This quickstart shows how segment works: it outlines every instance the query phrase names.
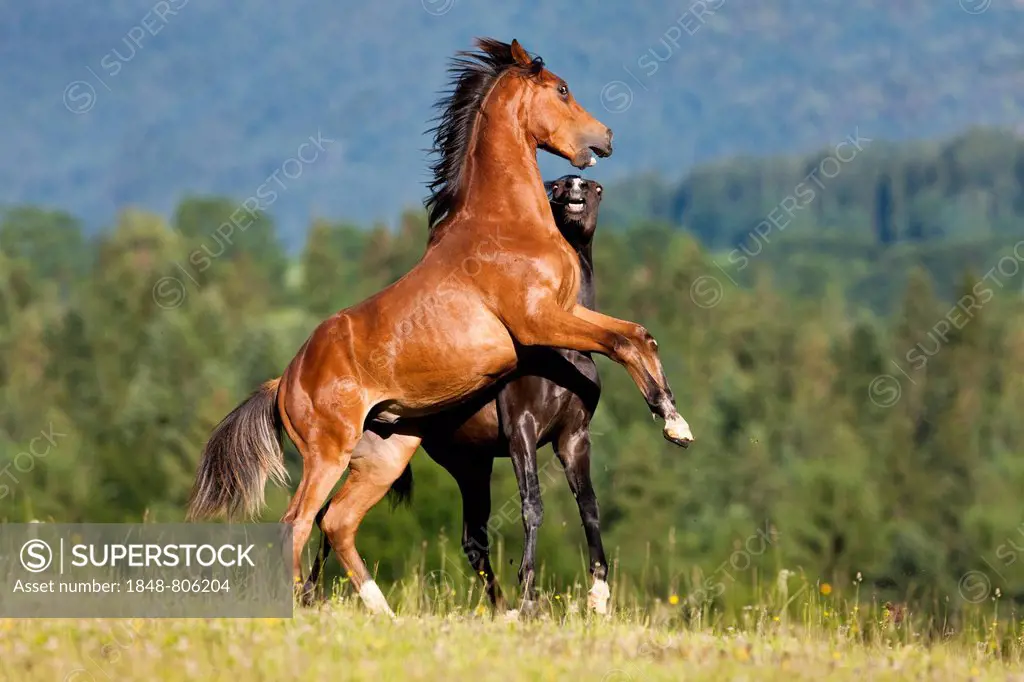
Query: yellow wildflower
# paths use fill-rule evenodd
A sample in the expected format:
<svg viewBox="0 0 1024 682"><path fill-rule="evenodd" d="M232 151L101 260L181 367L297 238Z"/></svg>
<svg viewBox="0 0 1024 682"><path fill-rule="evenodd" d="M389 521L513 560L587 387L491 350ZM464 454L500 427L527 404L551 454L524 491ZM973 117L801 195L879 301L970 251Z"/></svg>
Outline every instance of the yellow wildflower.
<svg viewBox="0 0 1024 682"><path fill-rule="evenodd" d="M822 583L820 587L820 593L825 596L831 595L832 590L832 586L828 583Z"/></svg>

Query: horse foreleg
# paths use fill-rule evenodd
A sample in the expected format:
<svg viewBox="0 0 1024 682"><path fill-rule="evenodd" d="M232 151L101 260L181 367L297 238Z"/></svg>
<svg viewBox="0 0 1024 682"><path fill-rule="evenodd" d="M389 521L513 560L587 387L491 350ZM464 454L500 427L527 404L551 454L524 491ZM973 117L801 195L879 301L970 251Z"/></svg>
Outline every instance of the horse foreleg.
<svg viewBox="0 0 1024 682"><path fill-rule="evenodd" d="M686 447L694 440L689 426L675 408L675 402L667 383L663 383L663 372L655 351L656 344L651 336L640 326L600 314L579 305L574 306L571 312L563 310L552 302L547 305L537 304L528 314L510 315L505 320L516 342L528 346L545 346L602 354L624 366L643 395L652 413L665 420L664 436L673 443Z"/></svg>
<svg viewBox="0 0 1024 682"><path fill-rule="evenodd" d="M577 502L580 516L589 549L590 571L594 582L588 596L588 605L599 614L606 614L610 596L610 589L607 582L608 568L601 536L598 501L593 486L590 474L590 435L587 426L561 434L554 444L556 453L563 465L568 484Z"/></svg>
<svg viewBox="0 0 1024 682"><path fill-rule="evenodd" d="M490 485L493 466L493 457L486 453L470 451L450 451L445 453L445 458L437 460L453 475L460 489L463 507L463 530L462 541L463 549L472 569L484 583L489 600L496 609L503 610L506 605L490 561L488 527L491 509Z"/></svg>

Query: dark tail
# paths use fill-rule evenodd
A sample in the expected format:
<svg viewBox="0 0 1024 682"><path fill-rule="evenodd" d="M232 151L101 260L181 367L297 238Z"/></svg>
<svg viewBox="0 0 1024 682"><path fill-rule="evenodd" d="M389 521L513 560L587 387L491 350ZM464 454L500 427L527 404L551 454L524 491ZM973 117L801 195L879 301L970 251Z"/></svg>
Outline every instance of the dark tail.
<svg viewBox="0 0 1024 682"><path fill-rule="evenodd" d="M204 448L188 506L187 520L195 520L214 516L224 513L233 518L240 512L250 517L254 517L264 504L264 490L268 477L280 485L287 485L287 476L281 443L281 422L276 409L279 378L267 382L223 419L214 430Z"/></svg>
<svg viewBox="0 0 1024 682"><path fill-rule="evenodd" d="M393 483L387 494L391 510L401 506L407 506L411 505L413 493L413 475L410 463L406 467L400 475Z"/></svg>

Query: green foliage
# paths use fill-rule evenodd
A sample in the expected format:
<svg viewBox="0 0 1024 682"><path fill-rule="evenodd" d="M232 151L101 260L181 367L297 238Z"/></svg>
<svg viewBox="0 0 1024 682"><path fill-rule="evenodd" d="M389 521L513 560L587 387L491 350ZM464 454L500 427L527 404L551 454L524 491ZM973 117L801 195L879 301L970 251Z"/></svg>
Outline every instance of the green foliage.
<svg viewBox="0 0 1024 682"><path fill-rule="evenodd" d="M752 284L759 266L771 268L784 290L817 296L829 282L878 311L889 311L910 267L920 264L931 273L946 298L954 293L958 274L968 268L989 270L1017 234L1024 216L1024 138L1005 131L978 128L943 143L896 145L851 134L852 142L802 158L738 158L698 168L674 186L655 178L632 178L608 189L608 214L631 226L654 217L692 232L715 254L714 263L738 283ZM840 272L830 271L828 266L840 259L844 265Z"/></svg>
<svg viewBox="0 0 1024 682"><path fill-rule="evenodd" d="M689 193L685 208L675 216L645 214L627 226L604 221L595 246L598 298L602 311L641 322L655 334L681 410L693 426L698 442L686 452L667 445L625 372L602 358L603 399L593 425L593 472L615 575L629 576L642 590L722 597L721 592L789 570L839 584L860 572L875 595L961 600L961 575L988 565L1003 595L1024 595L1024 561L1019 561L1024 389L1024 318L1014 224L1024 204L1017 181L1022 148L1010 139L977 134L934 148L888 150L856 159L792 231L764 242L742 271L730 270L721 249L737 243L738 227L756 225L791 189L792 173L809 160L748 161L700 170L678 189ZM402 276L423 252L426 230L421 212L406 212L396 229L314 221L303 253L291 258L280 248L271 218L262 215L224 237L236 207L227 199L192 197L180 204L171 229L159 216L131 210L91 242L67 214L31 208L10 209L0 223L0 393L0 518L107 521L180 520L201 448L212 427L261 381L279 375L316 323ZM374 508L360 534L360 549L385 580L399 578L438 532L448 540L430 556L461 568L459 504L455 484L424 455L414 458L417 486L412 511ZM541 452L546 514L540 551L546 584L565 585L581 572L583 538L575 505L548 450ZM520 549L518 496L510 467L499 461L493 485L495 544L510 585ZM288 491L270 491L268 519L282 513Z"/></svg>

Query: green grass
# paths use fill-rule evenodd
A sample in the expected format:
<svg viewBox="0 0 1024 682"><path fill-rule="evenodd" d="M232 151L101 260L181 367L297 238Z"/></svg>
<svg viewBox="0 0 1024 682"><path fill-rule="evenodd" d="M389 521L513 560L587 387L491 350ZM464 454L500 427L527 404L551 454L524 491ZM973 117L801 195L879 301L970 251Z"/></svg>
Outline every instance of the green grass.
<svg viewBox="0 0 1024 682"><path fill-rule="evenodd" d="M809 582L785 588L786 579L761 592L756 602L730 611L691 606L684 595L660 599L615 587L615 611L607 619L587 615L582 589L545 594L538 618L511 622L489 613L474 585L433 581L429 575L395 585L388 596L399 613L399 621L367 615L351 597L341 596L316 609L300 609L292 620L0 620L0 679L16 681L193 680L215 681L328 680L572 680L602 682L673 680L894 680L917 679L986 680L1024 679L1019 620L998 616L998 599L943 620L898 614L876 604L862 603L856 583L847 594Z"/></svg>

